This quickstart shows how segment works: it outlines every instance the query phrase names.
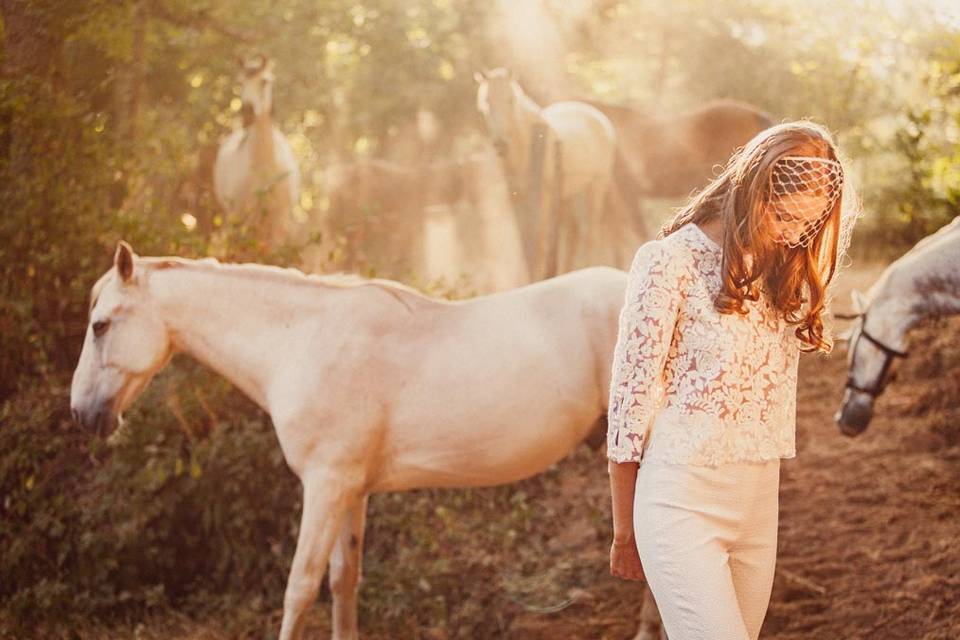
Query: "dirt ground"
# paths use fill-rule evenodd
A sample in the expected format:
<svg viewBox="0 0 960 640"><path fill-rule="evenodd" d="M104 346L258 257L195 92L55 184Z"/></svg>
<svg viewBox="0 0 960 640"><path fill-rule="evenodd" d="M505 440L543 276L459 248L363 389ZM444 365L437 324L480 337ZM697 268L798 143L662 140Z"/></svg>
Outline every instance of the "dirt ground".
<svg viewBox="0 0 960 640"><path fill-rule="evenodd" d="M900 365L898 376L878 402L875 418L866 432L854 439L840 435L833 422L846 374L845 349L839 347L832 356L804 356L801 361L798 405L797 458L782 462L778 564L771 605L760 637L772 640L854 638L947 640L960 636L960 325L959 318L919 328L913 335L910 357ZM584 447L541 477L520 484L526 500L536 505L521 542L503 546L477 533L477 548L467 549L463 539L438 530L439 543L456 545L447 569L423 574L423 581L467 585L475 608L468 629L455 623L423 624L424 610L414 606L409 625L385 623L361 608L361 636L373 640L408 638L510 638L530 640L573 638L630 639L638 627L640 598L638 586L611 578L606 570L609 535L609 496L603 453ZM232 616L201 622L170 614L116 631L95 631L83 637L190 638L275 637L281 610L272 606L239 626L226 623ZM398 549L396 558L367 558L380 568L362 584L360 599L377 597L375 581L399 579L383 567L433 562L434 558L404 556ZM836 309L845 309L850 286L865 288L881 271L875 266L848 271L841 282ZM311 614L309 637L329 638L329 602L326 594ZM474 504L452 517L479 523L497 517ZM448 589L438 596L452 602L466 597ZM417 602L424 594L412 589L402 596Z"/></svg>
<svg viewBox="0 0 960 640"><path fill-rule="evenodd" d="M913 331L910 357L899 365L896 379L879 399L870 428L854 440L838 433L831 416L837 410L847 372L845 347L828 356L805 355L801 360L798 396L797 458L782 463L778 562L773 593L761 637L772 640L853 638L890 639L956 639L960 635L960 399L960 318L938 321ZM638 620L636 589L601 575L595 584L585 585L581 604L551 615L524 613L513 620L507 638L630 638ZM882 270L878 265L845 273L838 287L836 309L844 309L852 286L866 290ZM607 500L603 469L600 465L580 471L588 477L582 490L591 502ZM602 544L583 545L580 550L602 564L606 550Z"/></svg>

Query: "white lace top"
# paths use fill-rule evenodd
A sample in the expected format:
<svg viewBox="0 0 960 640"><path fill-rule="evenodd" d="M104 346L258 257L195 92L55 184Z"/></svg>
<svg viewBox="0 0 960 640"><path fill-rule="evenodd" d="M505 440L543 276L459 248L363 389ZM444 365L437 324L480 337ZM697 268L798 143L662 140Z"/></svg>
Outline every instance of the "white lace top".
<svg viewBox="0 0 960 640"><path fill-rule="evenodd" d="M638 249L630 269L614 355L608 412L608 458L618 462L652 459L681 464L712 465L738 461L795 457L796 384L800 342L791 326L763 299L746 302L747 315L718 313L712 303L721 286L721 248L692 222L664 238L647 242Z"/></svg>

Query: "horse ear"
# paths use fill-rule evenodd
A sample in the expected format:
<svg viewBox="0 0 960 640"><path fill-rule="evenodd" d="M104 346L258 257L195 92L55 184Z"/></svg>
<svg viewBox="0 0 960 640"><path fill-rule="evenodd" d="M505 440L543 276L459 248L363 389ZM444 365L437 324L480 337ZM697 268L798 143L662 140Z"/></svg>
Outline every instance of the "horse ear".
<svg viewBox="0 0 960 640"><path fill-rule="evenodd" d="M134 253L132 248L127 242L120 240L117 245L114 258L114 265L121 278L121 282L128 283L132 279L134 264Z"/></svg>
<svg viewBox="0 0 960 640"><path fill-rule="evenodd" d="M485 73L480 70L474 72L473 77L477 84L481 84L485 81L486 77Z"/></svg>
<svg viewBox="0 0 960 640"><path fill-rule="evenodd" d="M859 290L853 289L851 292L851 299L854 311L856 314L861 315L865 312L866 306L866 300Z"/></svg>

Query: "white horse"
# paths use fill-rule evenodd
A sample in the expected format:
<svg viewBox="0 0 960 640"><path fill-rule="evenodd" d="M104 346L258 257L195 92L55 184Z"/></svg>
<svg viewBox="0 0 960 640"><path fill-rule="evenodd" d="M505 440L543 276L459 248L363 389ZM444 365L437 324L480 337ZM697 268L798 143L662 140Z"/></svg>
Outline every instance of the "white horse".
<svg viewBox="0 0 960 640"><path fill-rule="evenodd" d="M98 280L91 291L90 322L71 387L71 410L78 423L105 433L175 352L186 352L225 377L271 415L286 462L303 483L303 512L297 545L286 588L280 638L298 638L329 561L334 639L357 638L356 604L368 494L424 487L478 487L513 482L537 473L564 457L591 433L604 433L611 368L627 274L607 266L584 269L513 290L462 301L434 300L398 283L350 276L308 276L296 270L249 264L230 265L211 260L139 257L122 241L117 248L113 267Z"/></svg>
<svg viewBox="0 0 960 640"><path fill-rule="evenodd" d="M299 169L291 147L283 134L273 121L273 63L262 56L256 56L245 63L241 95L242 127L233 131L221 144L216 157L213 176L215 195L219 204L227 211L253 217L258 236L268 248L277 248L285 238L290 212L299 199L300 179Z"/></svg>
<svg viewBox="0 0 960 640"><path fill-rule="evenodd" d="M843 434L854 436L865 430L873 416L873 404L891 378L892 364L896 358L907 357L907 332L923 319L960 313L960 216L935 233L921 240L905 254L886 268L865 298L857 291L852 292L854 313L843 317L857 318L849 333L848 360L849 372L841 407L834 418Z"/></svg>
<svg viewBox="0 0 960 640"><path fill-rule="evenodd" d="M558 102L542 108L526 95L506 69L475 74L478 83L477 106L484 118L495 149L502 159L506 175L513 191L522 199L526 211L518 222L522 230L531 278L546 277L577 267L593 264L600 253L605 199L611 182L617 144L615 130L609 119L597 109L582 102L570 101ZM625 238L632 252L638 243L637 239L628 237L633 224L624 220L614 238ZM564 214L568 206L577 212L574 217ZM569 202L574 197L585 198L585 202Z"/></svg>

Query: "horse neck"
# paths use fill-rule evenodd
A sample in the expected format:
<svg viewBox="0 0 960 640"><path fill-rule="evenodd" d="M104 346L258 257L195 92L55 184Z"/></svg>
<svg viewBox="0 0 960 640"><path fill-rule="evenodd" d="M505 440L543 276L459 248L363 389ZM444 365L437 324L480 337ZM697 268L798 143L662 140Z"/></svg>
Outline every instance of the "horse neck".
<svg viewBox="0 0 960 640"><path fill-rule="evenodd" d="M219 272L214 268L181 266L176 268L158 269L150 274L149 283L152 298L168 330L175 351L186 353L231 381L261 407L268 410L268 392L271 380L283 356L282 349L291 347L288 333L292 324L289 319L300 317L321 318L325 309L318 309L318 296L304 296L302 289L271 283L267 285L259 278L245 277L240 273ZM269 297L264 294L265 287L269 287Z"/></svg>
<svg viewBox="0 0 960 640"><path fill-rule="evenodd" d="M955 275L958 265L955 258L952 264L947 260L940 264L901 265L902 270L914 265L920 269L910 277L904 277L903 273L892 272L886 276L869 308L870 325L868 331L887 345L904 351L907 332L923 320L927 318L960 314L960 277Z"/></svg>
<svg viewBox="0 0 960 640"><path fill-rule="evenodd" d="M256 116L251 127L251 143L252 163L254 167L273 168L275 164L275 153L273 131L273 123L269 112Z"/></svg>
<svg viewBox="0 0 960 640"><path fill-rule="evenodd" d="M869 321L869 326L863 325L869 334L888 347L901 351L906 351L906 333L921 320L922 316L916 314L914 302L910 297L885 296L876 299L869 307L867 317Z"/></svg>
<svg viewBox="0 0 960 640"><path fill-rule="evenodd" d="M255 188L268 187L268 192L265 205L273 217L285 215L293 207L286 168L277 158L274 135L274 125L269 112L257 117L251 126L253 130L252 141L251 158L254 180L258 182L251 185ZM270 241L274 243L279 241L277 234L282 232L275 225L270 233Z"/></svg>
<svg viewBox="0 0 960 640"><path fill-rule="evenodd" d="M515 93L516 97L513 118L516 144L512 145L510 150L512 167L521 183L525 183L530 163L531 143L535 129L540 125L545 125L545 121L542 115L540 106L520 89L516 88Z"/></svg>

